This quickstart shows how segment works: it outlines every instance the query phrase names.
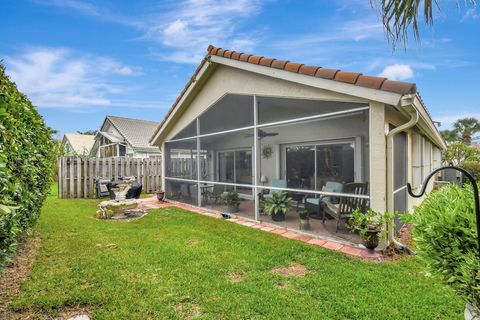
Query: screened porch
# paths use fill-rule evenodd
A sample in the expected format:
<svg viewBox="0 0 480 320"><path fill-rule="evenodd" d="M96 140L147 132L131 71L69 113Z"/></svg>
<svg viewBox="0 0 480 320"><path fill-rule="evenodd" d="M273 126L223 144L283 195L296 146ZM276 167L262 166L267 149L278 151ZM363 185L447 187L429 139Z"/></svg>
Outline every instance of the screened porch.
<svg viewBox="0 0 480 320"><path fill-rule="evenodd" d="M222 201L221 194L226 191L235 191L241 199L237 215L291 229L300 229L299 211L307 210L310 218L310 230L301 230L306 233L317 234L358 242L358 236L347 230L342 219L334 219L343 204L355 202L365 210L369 204L369 111L368 104L345 102L227 94L164 144L165 166L165 189L167 198L228 213L230 208ZM262 210L264 200L279 191L286 191L295 203L282 221L275 221Z"/></svg>

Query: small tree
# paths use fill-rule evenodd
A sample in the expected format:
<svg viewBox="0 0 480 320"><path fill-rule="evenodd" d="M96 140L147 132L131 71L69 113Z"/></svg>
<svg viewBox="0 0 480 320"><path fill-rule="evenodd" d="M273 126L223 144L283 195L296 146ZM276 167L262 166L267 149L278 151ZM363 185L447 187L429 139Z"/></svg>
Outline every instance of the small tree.
<svg viewBox="0 0 480 320"><path fill-rule="evenodd" d="M443 138L446 142L451 143L456 142L461 140L461 138L458 132L459 131L445 129L440 132Z"/></svg>
<svg viewBox="0 0 480 320"><path fill-rule="evenodd" d="M449 144L446 150L443 155L442 161L445 163L450 164L457 166L461 166L464 162L471 161L480 161L480 150L473 147L467 145L461 142L456 142Z"/></svg>

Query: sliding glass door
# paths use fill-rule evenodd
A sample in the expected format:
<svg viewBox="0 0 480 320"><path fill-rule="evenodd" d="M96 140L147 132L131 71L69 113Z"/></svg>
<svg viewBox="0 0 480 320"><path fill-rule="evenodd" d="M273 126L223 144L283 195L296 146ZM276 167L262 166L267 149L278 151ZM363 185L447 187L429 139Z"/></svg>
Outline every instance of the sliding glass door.
<svg viewBox="0 0 480 320"><path fill-rule="evenodd" d="M319 190L329 181L346 183L355 181L355 175L354 142L317 142L319 143L292 145L284 146L285 168L285 177L287 181L287 187L301 189Z"/></svg>
<svg viewBox="0 0 480 320"><path fill-rule="evenodd" d="M218 151L218 177L220 182L251 185L253 181L253 173L252 168L253 166L252 151L247 149L243 150L238 150ZM233 189L240 193L251 195L251 188L246 189L236 185Z"/></svg>

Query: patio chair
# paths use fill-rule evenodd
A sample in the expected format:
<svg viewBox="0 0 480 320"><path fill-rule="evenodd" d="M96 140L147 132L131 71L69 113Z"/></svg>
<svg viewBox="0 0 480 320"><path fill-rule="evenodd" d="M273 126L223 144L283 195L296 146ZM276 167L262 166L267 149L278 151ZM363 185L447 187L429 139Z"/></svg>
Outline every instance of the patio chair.
<svg viewBox="0 0 480 320"><path fill-rule="evenodd" d="M319 196L314 197L309 197L305 198L305 207L308 211L311 217L315 219L319 219L324 218L324 208L328 203L333 204L338 203L339 201L338 197L326 196ZM322 187L321 191L328 192L339 192L339 193L343 191L343 184L338 182L331 181L327 181L325 185Z"/></svg>
<svg viewBox="0 0 480 320"><path fill-rule="evenodd" d="M214 203L214 204L218 204L218 202L220 198L222 193L225 192L226 186L222 185L215 184L213 187L213 188L208 197L209 199L213 199Z"/></svg>
<svg viewBox="0 0 480 320"><path fill-rule="evenodd" d="M271 183L271 187L280 188L286 188L287 186L287 181L282 179L273 179ZM274 192L277 192L281 190L271 189L267 189L262 193L262 197L265 198L270 198Z"/></svg>
<svg viewBox="0 0 480 320"><path fill-rule="evenodd" d="M324 209L326 213L333 217L336 221L336 233L338 230L340 220L348 220L354 210L359 209L362 211L366 210L367 199L363 198L349 197L345 196L340 198L339 204L324 203L326 204ZM359 195L368 195L368 183L354 183L348 183L344 185L343 193ZM323 219L323 224L325 221L325 213Z"/></svg>

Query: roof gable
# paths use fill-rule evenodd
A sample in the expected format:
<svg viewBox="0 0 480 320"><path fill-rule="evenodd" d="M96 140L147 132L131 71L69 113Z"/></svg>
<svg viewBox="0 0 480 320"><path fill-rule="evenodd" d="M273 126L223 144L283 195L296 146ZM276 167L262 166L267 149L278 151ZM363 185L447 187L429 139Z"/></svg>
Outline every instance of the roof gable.
<svg viewBox="0 0 480 320"><path fill-rule="evenodd" d="M127 118L115 116L107 116L103 125L102 126L102 130L107 122L108 121L118 132L131 146L135 150L143 150L141 151L149 150L152 152L158 151L159 152L158 148L154 147L150 145L149 140L152 135L160 123L144 120Z"/></svg>

